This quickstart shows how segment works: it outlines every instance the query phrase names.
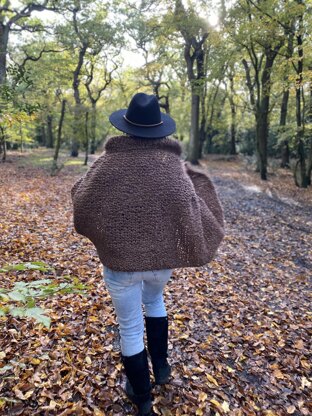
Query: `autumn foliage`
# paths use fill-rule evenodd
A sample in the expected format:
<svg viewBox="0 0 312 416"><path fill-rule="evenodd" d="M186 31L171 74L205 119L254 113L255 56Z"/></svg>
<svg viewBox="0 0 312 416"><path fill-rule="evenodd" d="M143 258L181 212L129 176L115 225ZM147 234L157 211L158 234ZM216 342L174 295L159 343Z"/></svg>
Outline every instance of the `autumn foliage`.
<svg viewBox="0 0 312 416"><path fill-rule="evenodd" d="M311 307L309 296L309 281L312 265L312 226L311 195L308 190L293 194L292 179L282 178L278 187L274 177L262 188L256 182L254 174L243 173L238 162L203 161L211 173L225 208L226 236L215 260L204 267L175 270L165 292L170 322L170 362L173 368L171 384L154 387L154 412L162 416L257 415L311 415L311 339L308 332ZM0 415L118 415L123 416L133 414L133 408L123 392L123 377L117 328L112 305L102 279L102 269L93 246L74 232L69 189L82 172L74 166L66 166L56 178L40 167L33 168L11 157L12 162L0 166L1 243L0 248L0 266L28 261L42 261L53 267L62 282L62 276L75 276L90 288L86 294L62 294L39 302L52 320L49 329L31 319L0 316ZM11 288L17 281L33 281L51 277L50 272L13 271L1 274L1 287Z"/></svg>

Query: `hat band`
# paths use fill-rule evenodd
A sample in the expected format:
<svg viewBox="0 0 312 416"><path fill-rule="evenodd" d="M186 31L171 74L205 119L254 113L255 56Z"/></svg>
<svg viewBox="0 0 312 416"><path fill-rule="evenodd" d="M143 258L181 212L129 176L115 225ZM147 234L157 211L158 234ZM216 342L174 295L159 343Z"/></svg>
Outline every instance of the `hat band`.
<svg viewBox="0 0 312 416"><path fill-rule="evenodd" d="M149 125L135 123L131 121L124 115L125 116L123 116L126 121L131 124L135 126L142 127L155 127L160 125L163 124L163 121L160 122L155 124L147 124Z"/></svg>

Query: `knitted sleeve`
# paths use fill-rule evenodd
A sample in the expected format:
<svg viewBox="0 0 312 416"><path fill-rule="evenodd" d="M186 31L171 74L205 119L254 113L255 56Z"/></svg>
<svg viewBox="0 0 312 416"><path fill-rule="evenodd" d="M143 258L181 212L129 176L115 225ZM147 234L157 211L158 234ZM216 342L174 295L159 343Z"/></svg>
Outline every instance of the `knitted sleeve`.
<svg viewBox="0 0 312 416"><path fill-rule="evenodd" d="M184 166L187 174L188 174L194 186L200 208L202 221L202 229L209 248L209 262L214 258L216 252L224 237L224 218L222 206L212 182L207 173L201 169L195 168L190 164L187 161Z"/></svg>
<svg viewBox="0 0 312 416"><path fill-rule="evenodd" d="M206 172L200 168L196 168L192 166L189 162L183 162L187 173L192 181L196 191L196 194L204 201L219 223L224 228L224 218L223 209L221 203L217 194L214 186L210 178Z"/></svg>

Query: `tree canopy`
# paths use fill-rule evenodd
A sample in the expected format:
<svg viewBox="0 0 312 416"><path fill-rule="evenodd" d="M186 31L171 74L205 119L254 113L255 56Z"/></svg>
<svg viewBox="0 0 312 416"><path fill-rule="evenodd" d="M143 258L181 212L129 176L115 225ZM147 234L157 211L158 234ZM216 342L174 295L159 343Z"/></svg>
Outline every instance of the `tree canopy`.
<svg viewBox="0 0 312 416"><path fill-rule="evenodd" d="M126 1L54 0L21 1L7 0L0 3L0 19L1 151L4 156L6 148L43 145L54 147L63 100L67 102L60 146L69 149L73 157L80 151L93 152L115 131L108 121L108 116L113 110L126 107L132 95L139 90L156 95L163 111L170 113L177 122L176 136L184 145L186 157L194 164L207 153L239 153L255 157L255 166L263 180L267 178L268 158L279 158L282 166L293 169L296 185L305 187L311 184L312 156L312 97L311 4L304 0L236 0L228 4L222 0L200 1L164 0Z"/></svg>

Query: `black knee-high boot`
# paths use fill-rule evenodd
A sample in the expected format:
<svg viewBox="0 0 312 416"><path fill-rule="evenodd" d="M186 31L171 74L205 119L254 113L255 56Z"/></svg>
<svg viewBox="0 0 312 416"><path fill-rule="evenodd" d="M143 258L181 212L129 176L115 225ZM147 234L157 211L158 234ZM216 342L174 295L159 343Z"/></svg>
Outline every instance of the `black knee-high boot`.
<svg viewBox="0 0 312 416"><path fill-rule="evenodd" d="M148 416L153 415L152 409L151 388L150 379L146 349L145 349L139 353L132 356L122 356L122 360L127 378L126 391L127 395L132 402L137 405L138 409L137 416Z"/></svg>
<svg viewBox="0 0 312 416"><path fill-rule="evenodd" d="M146 330L148 345L148 350L151 357L154 375L156 384L165 384L168 382L171 372L171 368L167 361L168 341L168 317L145 317L146 325Z"/></svg>

